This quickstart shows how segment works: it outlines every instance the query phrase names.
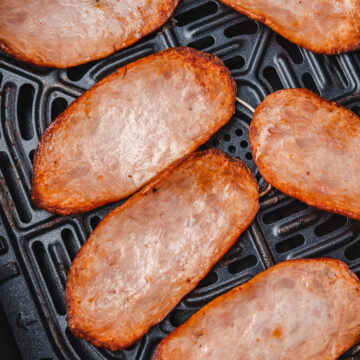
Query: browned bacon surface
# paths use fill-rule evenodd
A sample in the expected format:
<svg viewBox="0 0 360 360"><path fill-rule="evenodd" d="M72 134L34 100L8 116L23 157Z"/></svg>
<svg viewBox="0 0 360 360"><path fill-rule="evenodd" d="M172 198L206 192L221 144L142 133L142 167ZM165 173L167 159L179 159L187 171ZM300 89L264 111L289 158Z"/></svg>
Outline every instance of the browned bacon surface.
<svg viewBox="0 0 360 360"><path fill-rule="evenodd" d="M65 68L108 56L114 52L130 45L161 26L171 15L179 0L60 0L5 0L0 2L0 48L21 60L44 66L49 66Z"/></svg>
<svg viewBox="0 0 360 360"><path fill-rule="evenodd" d="M234 81L227 69L219 59L214 56L188 48L172 48L161 53L138 60L120 69L94 86L73 103L48 127L40 141L34 160L34 170L32 198L36 205L53 212L65 214L90 210L103 204L121 199L133 193L140 188L175 161L192 152L200 145L207 141L211 135L228 122L233 114L236 89Z"/></svg>
<svg viewBox="0 0 360 360"><path fill-rule="evenodd" d="M188 292L192 290L231 246L252 221L258 209L258 188L254 177L245 164L215 149L192 154L173 169L164 172L161 176L108 215L97 227L78 254L69 272L66 294L70 329L77 335L88 340L94 344L115 350L127 347L144 335L150 327L163 319Z"/></svg>
<svg viewBox="0 0 360 360"><path fill-rule="evenodd" d="M238 11L245 14L253 19L261 22L267 25L284 37L293 42L316 53L336 54L357 49L360 45L360 0L220 0L224 3Z"/></svg>
<svg viewBox="0 0 360 360"><path fill-rule="evenodd" d="M257 360L261 359L272 360L335 360L346 350L356 343L360 338L360 281L341 261L333 259L301 259L281 263L260 274L248 282L215 299L190 318L187 322L178 328L161 342L153 360L226 360Z"/></svg>
<svg viewBox="0 0 360 360"><path fill-rule="evenodd" d="M257 108L250 127L250 142L255 161L258 166L260 172L266 181L281 191L310 205L325 210L349 216L360 220L360 119L351 111L334 103L330 103L308 90L302 89L290 89L279 91L268 96Z"/></svg>

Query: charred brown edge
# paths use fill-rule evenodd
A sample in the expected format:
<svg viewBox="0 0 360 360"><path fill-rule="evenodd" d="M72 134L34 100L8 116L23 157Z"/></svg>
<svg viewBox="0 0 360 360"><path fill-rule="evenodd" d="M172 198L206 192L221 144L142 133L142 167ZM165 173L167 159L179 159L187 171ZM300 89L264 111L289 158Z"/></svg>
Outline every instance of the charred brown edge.
<svg viewBox="0 0 360 360"><path fill-rule="evenodd" d="M90 342L97 347L104 347L114 351L120 350L130 346L142 337L138 337L124 346L120 346L114 341L105 342L97 339L90 335L88 331L79 330L72 324L72 320L74 305L74 297L72 289L70 285L76 263L82 259L82 255L90 244L92 235L96 233L98 228L110 218L114 215L122 212L140 197L145 196L153 190L158 184L163 182L175 170L184 163L190 160L214 155L221 159L229 161L229 164L232 164L231 172L235 174L240 170L245 172L251 182L253 182L254 187L258 192L258 185L255 176L245 163L238 159L232 157L220 150L214 148L196 152L186 156L176 162L159 174L157 178L153 180L123 204L111 211L97 226L89 238L81 248L74 261L70 269L67 280L65 296L68 313L68 320L69 328L73 334ZM229 242L228 246L223 251L224 255L235 242L243 231L249 226L257 214L259 207L259 194L257 191L257 202L253 210L249 215L248 225L237 232ZM209 267L206 272L208 273L216 262L215 260ZM148 328L157 324L157 322L148 325ZM233 180L236 181L236 176ZM197 285L195 283L194 289Z"/></svg>
<svg viewBox="0 0 360 360"><path fill-rule="evenodd" d="M327 100L307 89L297 88L293 88L291 89L279 90L269 95L260 103L255 112L249 128L249 138L250 146L254 161L265 181L282 192L289 196L299 200L311 206L322 210L331 212L350 217L356 220L360 220L360 214L350 211L331 206L323 205L322 203L315 200L310 200L300 192L292 190L290 187L279 186L273 181L273 177L265 170L260 161L257 154L257 146L254 144L253 137L254 128L257 128L256 122L258 113L262 110L266 103L273 96L277 94L288 93L293 93L295 97L298 94L304 94L310 97L318 99L322 103L335 106L342 109L348 116L358 119L360 127L360 118L352 111L340 105L335 102L331 102Z"/></svg>
<svg viewBox="0 0 360 360"><path fill-rule="evenodd" d="M65 69L80 65L107 57L115 52L128 47L144 38L144 37L157 30L167 22L172 16L180 0L168 0L168 6L164 5L159 11L158 17L156 23L146 31L142 32L141 35L135 38L132 38L126 41L123 46L115 48L111 51L99 56L93 57L87 61L75 62L70 65L63 66L56 63L48 62L40 60L38 61L17 53L5 40L0 38L0 49L9 55L22 62L38 66L49 67L53 67L63 69Z"/></svg>
<svg viewBox="0 0 360 360"><path fill-rule="evenodd" d="M36 149L33 162L33 168L32 191L31 198L34 204L38 207L57 214L64 215L85 212L101 206L125 198L135 192L130 192L121 198L115 197L109 200L101 202L94 202L90 205L76 208L68 207L59 207L51 205L41 197L41 193L37 189L37 182L35 176L38 166L38 162L44 147L48 140L56 129L61 126L68 113L72 111L73 106L80 102L83 97L92 92L106 82L116 77L134 67L146 62L150 59L168 54L179 54L185 58L187 63L200 67L205 64L212 64L223 75L228 87L231 92L228 96L232 98L232 111L226 119L209 133L204 135L203 138L199 139L189 151L189 153L193 152L201 145L208 141L210 137L230 120L235 111L235 99L237 90L235 82L229 70L219 58L213 55L190 48L186 47L179 47L177 48L170 48L161 52L137 60L118 69L112 74L106 77L98 82L66 108L64 112L54 119L46 129L43 134ZM157 177L150 179L148 183ZM169 167L173 166L170 163Z"/></svg>
<svg viewBox="0 0 360 360"><path fill-rule="evenodd" d="M294 38L293 34L289 32L285 29L279 26L271 20L268 20L265 16L261 16L254 13L252 11L234 3L234 0L219 0L226 5L243 14L256 21L263 23L274 31L282 36L291 42L304 48L314 53L318 54L335 55L349 52L354 51L360 49L360 35L352 41L343 45L342 47L338 47L330 48L325 46L321 47L315 47L307 44L306 40L300 41Z"/></svg>
<svg viewBox="0 0 360 360"><path fill-rule="evenodd" d="M159 343L152 360L163 360L161 352L163 347L170 339L170 341L174 338L181 332L182 328L192 324L195 320L194 318L206 313L210 309L223 302L223 300L233 296L234 295L239 292L250 288L259 280L265 277L275 269L282 268L287 268L288 265L295 263L300 263L307 264L316 262L317 263L326 263L333 267L335 267L340 270L344 270L344 275L343 279L346 279L345 274L348 276L348 283L355 286L358 293L360 293L360 280L349 268L345 263L337 259L324 257L324 258L313 259L309 258L303 258L284 261L273 266L258 274L248 281L219 296L204 306L193 315L188 320L173 331ZM355 340L349 346L343 347L342 352L343 352L355 345L360 339L360 333Z"/></svg>

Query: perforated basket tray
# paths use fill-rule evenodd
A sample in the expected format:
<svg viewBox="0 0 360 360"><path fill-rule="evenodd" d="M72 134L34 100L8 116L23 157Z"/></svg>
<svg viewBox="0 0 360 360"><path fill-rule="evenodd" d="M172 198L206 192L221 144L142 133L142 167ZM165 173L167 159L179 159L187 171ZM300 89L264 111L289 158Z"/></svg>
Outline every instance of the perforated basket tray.
<svg viewBox="0 0 360 360"><path fill-rule="evenodd" d="M215 297L244 282L273 264L290 258L330 256L343 260L359 275L360 271L360 224L341 216L319 211L274 190L261 201L261 208L254 222L222 260L215 266L204 280L158 325L152 328L146 336L127 350L115 352L95 348L86 342L74 337L67 328L64 289L67 271L78 250L102 217L120 203L110 205L85 214L63 217L55 216L34 207L30 200L32 160L39 138L47 125L86 89L119 67L137 59L173 46L185 45L213 53L220 57L230 69L238 85L238 95L255 107L269 93L282 88L295 87L306 87L330 100L340 101L360 115L360 101L347 97L359 91L360 85L359 74L360 52L331 57L316 55L290 43L261 24L256 23L215 1L203 0L185 0L180 4L173 18L162 30L147 37L138 43L105 59L66 70L55 70L24 65L0 52L1 125L0 132L0 301L23 359L49 360L62 359L150 359L158 341L191 316L195 311ZM246 162L262 183L249 149L248 132L251 114L239 104L232 120L203 147L217 147ZM342 358L360 359L355 348Z"/></svg>

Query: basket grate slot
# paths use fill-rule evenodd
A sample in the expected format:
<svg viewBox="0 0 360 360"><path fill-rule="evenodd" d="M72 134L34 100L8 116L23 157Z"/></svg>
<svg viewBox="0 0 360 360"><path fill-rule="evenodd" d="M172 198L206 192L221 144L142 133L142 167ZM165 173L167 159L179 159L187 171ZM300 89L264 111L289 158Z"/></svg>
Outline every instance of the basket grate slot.
<svg viewBox="0 0 360 360"><path fill-rule="evenodd" d="M66 285L67 274L69 270L70 266L70 262L65 253L65 251L61 243L57 242L54 244L50 244L49 247L49 252L51 256L51 259L61 283L63 291L65 291Z"/></svg>
<svg viewBox="0 0 360 360"><path fill-rule="evenodd" d="M68 104L66 100L65 99L61 97L58 97L52 102L51 107L51 121L52 121L65 110Z"/></svg>
<svg viewBox="0 0 360 360"><path fill-rule="evenodd" d="M176 309L172 311L171 312L169 318L171 325L174 325L172 326L177 327L181 325L191 317L195 311L181 310Z"/></svg>
<svg viewBox="0 0 360 360"><path fill-rule="evenodd" d="M282 241L277 244L276 245L276 251L282 254L283 253L285 253L291 250L301 246L305 244L305 237L299 234Z"/></svg>
<svg viewBox="0 0 360 360"><path fill-rule="evenodd" d="M94 66L95 62L90 62L84 64L67 69L66 72L67 75L70 80L76 82L82 79L89 70Z"/></svg>
<svg viewBox="0 0 360 360"><path fill-rule="evenodd" d="M216 268L224 267L231 263L236 259L240 257L240 255L244 253L244 250L241 244L241 240L240 240L236 242L220 260L216 265Z"/></svg>
<svg viewBox="0 0 360 360"><path fill-rule="evenodd" d="M258 260L255 255L250 255L246 257L239 260L237 260L228 265L228 269L229 273L234 274L241 272L250 268L256 265L258 261Z"/></svg>
<svg viewBox="0 0 360 360"><path fill-rule="evenodd" d="M189 47L191 47L195 48L199 50L203 50L210 47L211 46L215 43L215 41L214 37L210 36L207 36L195 41L188 44Z"/></svg>
<svg viewBox="0 0 360 360"><path fill-rule="evenodd" d="M273 91L276 91L281 89L284 87L275 68L271 66L267 66L263 71L263 75L266 80L268 81L271 86Z"/></svg>
<svg viewBox="0 0 360 360"><path fill-rule="evenodd" d="M323 236L340 229L341 228L347 224L347 218L343 216L335 214L333 214L324 222L318 226L316 227L314 231L317 236Z"/></svg>
<svg viewBox="0 0 360 360"><path fill-rule="evenodd" d="M360 106L354 105L356 106L353 106L351 110L358 116L360 117Z"/></svg>
<svg viewBox="0 0 360 360"><path fill-rule="evenodd" d="M92 79L97 82L108 76L114 72L119 68L124 66L129 63L150 55L154 53L154 49L153 46L144 46L134 49L131 56L120 56L116 52L110 59L106 59L99 62L99 64L95 66L89 74ZM151 34L147 38L152 39L155 35Z"/></svg>
<svg viewBox="0 0 360 360"><path fill-rule="evenodd" d="M247 20L231 26L225 29L224 31L224 35L229 38L230 38L241 35L246 35L255 34L258 30L258 25L255 21L249 20Z"/></svg>
<svg viewBox="0 0 360 360"><path fill-rule="evenodd" d="M335 76L335 77L338 81L338 85L343 88L347 88L349 85L349 81L342 68L339 61L339 58L334 56L328 57L324 56L323 58L325 63L327 64L331 72L331 76Z"/></svg>
<svg viewBox="0 0 360 360"><path fill-rule="evenodd" d="M32 220L32 216L29 208L25 199L25 196L20 186L20 183L18 178L15 174L14 170L8 156L5 152L0 152L0 169L4 179L7 184L8 188L16 209L20 219L23 223L28 223Z"/></svg>
<svg viewBox="0 0 360 360"><path fill-rule="evenodd" d="M179 14L176 17L177 22L177 26L184 26L197 21L204 18L216 13L218 11L219 7L217 3L213 1L210 1L203 4L192 9Z"/></svg>
<svg viewBox="0 0 360 360"><path fill-rule="evenodd" d="M29 158L32 164L33 164L34 157L35 153L35 149L34 149L30 151L29 154Z"/></svg>
<svg viewBox="0 0 360 360"><path fill-rule="evenodd" d="M224 63L230 70L237 70L243 68L245 64L245 59L241 56L234 56L229 59L225 60Z"/></svg>
<svg viewBox="0 0 360 360"><path fill-rule="evenodd" d="M32 121L33 114L32 114L35 91L33 86L29 84L24 84L20 87L19 92L17 106L17 116L21 137L25 140L31 140L34 135L34 131Z"/></svg>
<svg viewBox="0 0 360 360"><path fill-rule="evenodd" d="M272 211L267 212L262 218L264 223L268 225L272 224L279 221L308 208L309 207L305 204L297 200L296 200L291 202L291 203Z"/></svg>
<svg viewBox="0 0 360 360"><path fill-rule="evenodd" d="M278 34L275 35L276 41L286 52L290 57L292 61L296 64L301 64L304 60L303 56L298 46L292 43Z"/></svg>
<svg viewBox="0 0 360 360"><path fill-rule="evenodd" d="M96 360L103 359L103 358L100 354L97 349L88 343L84 340L82 340L74 335L70 330L69 328L66 328L65 332L68 339L73 348L79 357L81 359L92 360Z"/></svg>
<svg viewBox="0 0 360 360"><path fill-rule="evenodd" d="M214 284L218 281L218 276L215 272L211 271L210 271L207 276L198 283L197 288L202 288L210 286Z"/></svg>
<svg viewBox="0 0 360 360"><path fill-rule="evenodd" d="M314 80L313 76L309 73L306 73L302 75L302 81L305 87L317 94L320 94L319 88L317 86L315 81Z"/></svg>
<svg viewBox="0 0 360 360"><path fill-rule="evenodd" d="M66 308L63 290L61 284L57 278L55 274L48 255L43 244L39 241L35 241L32 246L32 250L40 270L41 275L56 310L58 314L62 316L66 314Z"/></svg>
<svg viewBox="0 0 360 360"><path fill-rule="evenodd" d="M61 231L61 237L65 246L67 252L72 262L79 250L79 247L76 241L75 237L73 233L70 229L67 228Z"/></svg>
<svg viewBox="0 0 360 360"><path fill-rule="evenodd" d="M90 225L92 229L93 230L94 230L101 220L101 218L99 216L95 215L96 216L92 216L90 219Z"/></svg>
<svg viewBox="0 0 360 360"><path fill-rule="evenodd" d="M346 258L350 260L354 260L360 258L360 240L358 240L358 241L345 249L345 254Z"/></svg>

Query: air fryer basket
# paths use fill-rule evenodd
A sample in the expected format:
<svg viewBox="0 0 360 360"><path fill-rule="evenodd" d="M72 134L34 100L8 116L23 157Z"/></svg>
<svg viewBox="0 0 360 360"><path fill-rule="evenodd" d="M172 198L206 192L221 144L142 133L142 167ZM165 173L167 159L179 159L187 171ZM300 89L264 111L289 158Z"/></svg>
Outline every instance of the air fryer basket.
<svg viewBox="0 0 360 360"><path fill-rule="evenodd" d="M126 350L114 352L96 348L72 335L67 326L64 293L67 271L78 250L100 220L119 203L106 206L84 214L62 217L56 216L34 207L30 200L33 155L40 137L46 126L86 89L121 66L137 59L173 46L185 45L216 54L228 66L238 85L238 95L254 107L268 94L281 88L306 87L330 100L341 101L360 116L360 100L356 97L348 97L360 91L360 52L336 56L316 55L292 44L263 25L259 24L213 0L183 0L173 18L160 30L127 49L120 51L105 59L65 70L47 69L23 64L0 52L0 198L0 300L23 359L43 360L68 359L113 359L141 360L150 359L158 342L202 306L217 296L242 283L277 262L298 257L335 257L346 262L355 273L360 276L360 234L359 223L345 217L317 210L274 190L261 199L261 208L254 222L225 256L200 283L161 323L153 327L145 337ZM261 185L262 180L253 161L248 142L248 128L252 114L238 103L234 118L202 148L215 147L243 160L255 173ZM342 359L360 359L356 347L342 357Z"/></svg>

